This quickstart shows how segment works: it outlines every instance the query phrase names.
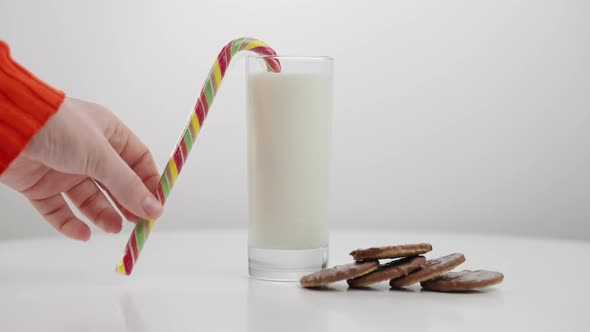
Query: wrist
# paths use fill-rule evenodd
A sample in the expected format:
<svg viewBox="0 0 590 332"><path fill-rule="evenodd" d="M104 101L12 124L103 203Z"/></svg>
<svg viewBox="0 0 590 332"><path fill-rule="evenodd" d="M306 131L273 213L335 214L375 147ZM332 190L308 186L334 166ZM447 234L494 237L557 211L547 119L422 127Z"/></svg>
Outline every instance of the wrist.
<svg viewBox="0 0 590 332"><path fill-rule="evenodd" d="M0 40L0 142L0 175L23 150L32 138L45 124L50 117L57 112L65 97L64 93L46 84L12 59L7 45Z"/></svg>

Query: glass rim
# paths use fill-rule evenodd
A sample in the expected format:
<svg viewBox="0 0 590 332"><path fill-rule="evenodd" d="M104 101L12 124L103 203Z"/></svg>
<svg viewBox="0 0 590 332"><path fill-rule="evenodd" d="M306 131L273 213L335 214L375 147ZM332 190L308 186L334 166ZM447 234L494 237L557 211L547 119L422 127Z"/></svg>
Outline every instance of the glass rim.
<svg viewBox="0 0 590 332"><path fill-rule="evenodd" d="M249 54L246 56L250 58L267 59L289 60L312 61L334 61L334 58L330 56L307 56L285 55L269 55L253 54Z"/></svg>

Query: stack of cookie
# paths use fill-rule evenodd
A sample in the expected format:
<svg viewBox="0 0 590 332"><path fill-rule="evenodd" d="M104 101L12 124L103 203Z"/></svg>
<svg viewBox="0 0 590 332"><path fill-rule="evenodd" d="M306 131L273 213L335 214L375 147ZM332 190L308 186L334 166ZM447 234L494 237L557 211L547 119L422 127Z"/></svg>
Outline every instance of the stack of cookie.
<svg viewBox="0 0 590 332"><path fill-rule="evenodd" d="M448 272L465 261L464 254L456 253L434 259L428 260L422 255L432 250L432 245L425 243L404 245L388 246L354 250L350 254L356 262L327 269L302 277L300 281L302 286L308 288L324 286L337 281L346 280L350 287L364 287L388 280L391 288L402 288L419 282L423 288L435 291L448 292L473 290L497 284L503 281L502 273L482 270L472 271L466 270L458 272ZM380 264L382 259L393 259L388 262Z"/></svg>

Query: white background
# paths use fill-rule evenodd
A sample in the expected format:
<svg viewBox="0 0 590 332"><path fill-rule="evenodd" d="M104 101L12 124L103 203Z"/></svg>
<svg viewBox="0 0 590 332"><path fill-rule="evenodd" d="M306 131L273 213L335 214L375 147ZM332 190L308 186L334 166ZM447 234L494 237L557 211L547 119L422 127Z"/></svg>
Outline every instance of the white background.
<svg viewBox="0 0 590 332"><path fill-rule="evenodd" d="M118 114L149 146L162 169L193 106L206 74L221 46L237 36L252 36L265 40L281 54L328 55L337 58L334 133L332 220L333 227L389 227L395 229L423 229L496 232L590 239L590 1L468 1L278 1L64 1L0 0L0 38L11 44L15 58L45 80L72 96L104 104ZM245 227L247 221L244 66L243 58L232 66L189 160L172 194L158 228L201 227ZM19 195L4 188L0 190L0 238L56 234Z"/></svg>

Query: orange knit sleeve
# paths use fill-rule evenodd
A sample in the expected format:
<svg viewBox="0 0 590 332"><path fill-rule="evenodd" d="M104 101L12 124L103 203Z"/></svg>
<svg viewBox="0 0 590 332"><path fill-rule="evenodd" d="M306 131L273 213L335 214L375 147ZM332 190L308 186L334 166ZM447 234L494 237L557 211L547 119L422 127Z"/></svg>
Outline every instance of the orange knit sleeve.
<svg viewBox="0 0 590 332"><path fill-rule="evenodd" d="M42 81L12 59L10 55L10 50L7 44L0 40L0 175L26 146L31 139L43 126L52 115L56 113L65 97L64 93L55 89Z"/></svg>

